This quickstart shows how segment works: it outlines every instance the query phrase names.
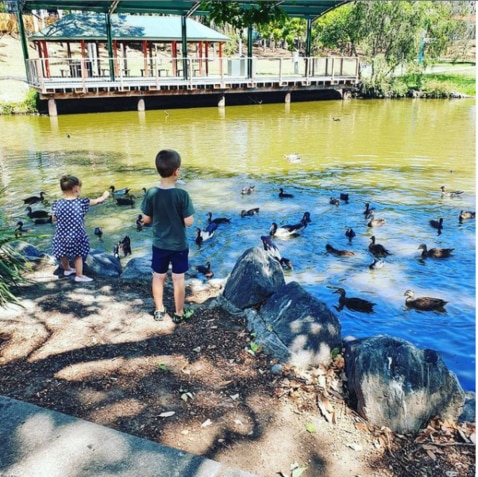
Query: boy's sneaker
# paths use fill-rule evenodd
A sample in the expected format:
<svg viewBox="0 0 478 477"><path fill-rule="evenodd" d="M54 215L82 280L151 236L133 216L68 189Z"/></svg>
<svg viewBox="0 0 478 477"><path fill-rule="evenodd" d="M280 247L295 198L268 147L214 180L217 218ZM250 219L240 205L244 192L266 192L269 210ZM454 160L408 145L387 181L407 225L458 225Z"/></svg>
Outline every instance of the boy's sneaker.
<svg viewBox="0 0 478 477"><path fill-rule="evenodd" d="M172 317L174 323L177 324L182 323L189 320L192 316L194 314L194 310L189 308L185 308L183 312L183 316L176 313L174 313L173 318Z"/></svg>
<svg viewBox="0 0 478 477"><path fill-rule="evenodd" d="M155 321L163 321L167 313L165 309L163 311L157 310L154 311L153 317Z"/></svg>
<svg viewBox="0 0 478 477"><path fill-rule="evenodd" d="M84 276L76 276L75 279L76 282L89 282L93 281L93 279L89 277L82 275Z"/></svg>
<svg viewBox="0 0 478 477"><path fill-rule="evenodd" d="M77 272L75 271L77 270L71 269L67 270L64 270L63 272L64 276L69 276Z"/></svg>

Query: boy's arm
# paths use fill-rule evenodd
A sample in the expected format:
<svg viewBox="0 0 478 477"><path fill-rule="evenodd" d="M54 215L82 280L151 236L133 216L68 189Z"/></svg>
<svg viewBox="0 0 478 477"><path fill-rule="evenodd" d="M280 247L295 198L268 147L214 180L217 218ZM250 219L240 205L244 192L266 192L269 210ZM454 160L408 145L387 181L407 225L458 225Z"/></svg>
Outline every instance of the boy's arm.
<svg viewBox="0 0 478 477"><path fill-rule="evenodd" d="M143 212L142 218L143 219L141 219L144 225L150 225L152 222L152 217L144 214Z"/></svg>
<svg viewBox="0 0 478 477"><path fill-rule="evenodd" d="M194 221L194 216L192 215L185 218L184 219L184 225L187 227L189 227L193 225Z"/></svg>

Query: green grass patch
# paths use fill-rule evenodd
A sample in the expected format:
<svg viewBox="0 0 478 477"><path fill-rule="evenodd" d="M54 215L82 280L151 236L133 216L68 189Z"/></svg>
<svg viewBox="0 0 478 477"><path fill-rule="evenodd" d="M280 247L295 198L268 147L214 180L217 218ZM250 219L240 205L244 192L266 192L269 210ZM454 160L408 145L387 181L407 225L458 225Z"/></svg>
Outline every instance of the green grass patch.
<svg viewBox="0 0 478 477"><path fill-rule="evenodd" d="M439 89L448 91L452 91L471 96L476 96L476 78L469 74L439 74L435 73L425 75L423 79L423 89L428 90L435 89Z"/></svg>

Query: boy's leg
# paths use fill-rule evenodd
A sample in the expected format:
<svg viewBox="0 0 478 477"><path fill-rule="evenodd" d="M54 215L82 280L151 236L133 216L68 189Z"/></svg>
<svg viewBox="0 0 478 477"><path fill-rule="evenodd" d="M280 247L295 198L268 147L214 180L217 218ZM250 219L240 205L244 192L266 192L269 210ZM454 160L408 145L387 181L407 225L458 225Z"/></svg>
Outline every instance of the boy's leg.
<svg viewBox="0 0 478 477"><path fill-rule="evenodd" d="M162 274L153 272L152 283L152 292L153 298L155 305L155 310L163 311L165 309L163 301L164 286L167 278L167 273Z"/></svg>
<svg viewBox="0 0 478 477"><path fill-rule="evenodd" d="M178 274L176 273L172 273L173 285L174 294L175 310L175 314L182 316L184 312L185 290L185 273Z"/></svg>

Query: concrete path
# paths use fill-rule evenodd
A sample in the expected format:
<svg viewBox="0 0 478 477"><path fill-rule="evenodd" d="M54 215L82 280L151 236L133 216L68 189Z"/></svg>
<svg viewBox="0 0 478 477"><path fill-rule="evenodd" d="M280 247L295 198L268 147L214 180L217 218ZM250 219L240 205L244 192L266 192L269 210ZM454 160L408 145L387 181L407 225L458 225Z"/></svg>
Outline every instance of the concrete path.
<svg viewBox="0 0 478 477"><path fill-rule="evenodd" d="M42 408L23 402L0 396L0 477L188 477L254 477L252 474L236 469L226 467L215 461L190 454L60 413Z"/></svg>

